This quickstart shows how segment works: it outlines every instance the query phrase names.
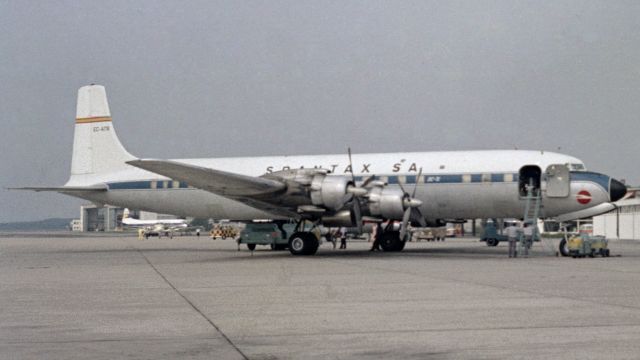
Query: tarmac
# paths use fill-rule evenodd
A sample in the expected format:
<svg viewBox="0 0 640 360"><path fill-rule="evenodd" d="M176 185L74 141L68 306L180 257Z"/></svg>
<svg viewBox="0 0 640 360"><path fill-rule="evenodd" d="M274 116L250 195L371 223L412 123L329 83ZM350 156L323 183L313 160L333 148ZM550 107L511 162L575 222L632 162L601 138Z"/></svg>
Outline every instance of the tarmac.
<svg viewBox="0 0 640 360"><path fill-rule="evenodd" d="M444 242L409 243L402 253L369 252L367 242L350 242L347 250L335 250L325 243L314 257L292 257L288 251L276 252L260 247L254 252L238 250L234 241L191 237L139 240L133 235L92 237L38 234L0 237L0 359L392 359L640 359L640 242L611 241L612 258L578 259L555 257L555 244L536 244L530 258L508 259L506 243L494 248L471 238L449 239Z"/></svg>

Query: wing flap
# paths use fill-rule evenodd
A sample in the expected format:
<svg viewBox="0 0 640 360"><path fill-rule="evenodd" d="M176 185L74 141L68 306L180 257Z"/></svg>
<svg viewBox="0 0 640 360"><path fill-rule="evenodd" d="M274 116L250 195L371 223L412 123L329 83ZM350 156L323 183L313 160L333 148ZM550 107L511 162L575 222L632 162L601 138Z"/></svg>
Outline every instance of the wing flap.
<svg viewBox="0 0 640 360"><path fill-rule="evenodd" d="M126 162L133 166L159 174L176 180L183 181L194 187L227 197L246 197L269 194L285 189L285 184L276 180L254 177L233 173L167 160L143 159L139 159Z"/></svg>

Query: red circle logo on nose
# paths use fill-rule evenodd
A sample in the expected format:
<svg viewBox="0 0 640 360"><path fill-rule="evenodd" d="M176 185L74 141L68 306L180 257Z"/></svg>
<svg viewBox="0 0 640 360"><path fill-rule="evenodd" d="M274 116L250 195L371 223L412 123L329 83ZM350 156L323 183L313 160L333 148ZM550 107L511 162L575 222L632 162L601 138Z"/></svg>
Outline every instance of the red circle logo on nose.
<svg viewBox="0 0 640 360"><path fill-rule="evenodd" d="M584 190L580 190L582 191L578 192L576 197L578 202L581 204L588 204L592 199L591 195L588 191Z"/></svg>

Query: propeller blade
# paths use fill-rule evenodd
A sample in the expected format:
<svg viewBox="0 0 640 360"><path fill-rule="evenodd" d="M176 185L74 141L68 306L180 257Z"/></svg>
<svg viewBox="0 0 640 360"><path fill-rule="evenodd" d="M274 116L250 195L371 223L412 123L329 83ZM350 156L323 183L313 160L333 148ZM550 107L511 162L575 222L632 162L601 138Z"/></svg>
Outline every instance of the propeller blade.
<svg viewBox="0 0 640 360"><path fill-rule="evenodd" d="M416 207L411 209L411 214L410 219L412 223L415 222L419 223L421 227L427 227L427 224L420 210Z"/></svg>
<svg viewBox="0 0 640 360"><path fill-rule="evenodd" d="M364 181L360 186L361 188L365 188L368 185L374 180L375 180L375 175L371 175L371 176L364 180Z"/></svg>
<svg viewBox="0 0 640 360"><path fill-rule="evenodd" d="M351 175L353 183L355 184L355 178L353 169L352 156L351 149L349 146L348 149L349 164L351 171Z"/></svg>
<svg viewBox="0 0 640 360"><path fill-rule="evenodd" d="M409 207L404 212L401 226L400 231L400 239L404 239L407 232L407 230L411 214L411 209L413 209Z"/></svg>
<svg viewBox="0 0 640 360"><path fill-rule="evenodd" d="M416 193L418 184L420 180L422 172L422 167L420 167L418 175L416 178L416 181L414 187L413 192L411 196L413 198L415 198Z"/></svg>
<svg viewBox="0 0 640 360"><path fill-rule="evenodd" d="M346 206L354 197L354 194L350 193L348 193L344 195L342 199L342 204L340 208L342 208Z"/></svg>
<svg viewBox="0 0 640 360"><path fill-rule="evenodd" d="M353 209L354 219L356 223L356 225L358 229L358 233L361 234L363 233L362 215L359 198L358 200L357 196L355 199L354 197Z"/></svg>
<svg viewBox="0 0 640 360"><path fill-rule="evenodd" d="M400 187L406 198L407 197L409 196L409 195L404 188L404 186L403 186L401 181L398 180L398 184Z"/></svg>

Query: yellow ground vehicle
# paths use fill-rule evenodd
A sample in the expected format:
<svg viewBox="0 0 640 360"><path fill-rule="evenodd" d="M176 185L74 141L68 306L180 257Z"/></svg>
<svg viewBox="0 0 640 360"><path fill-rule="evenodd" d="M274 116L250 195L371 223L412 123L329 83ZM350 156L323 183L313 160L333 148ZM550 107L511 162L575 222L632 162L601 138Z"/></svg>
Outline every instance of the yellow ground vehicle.
<svg viewBox="0 0 640 360"><path fill-rule="evenodd" d="M569 255L574 258L590 256L594 258L596 254L604 257L608 257L610 253L608 246L608 240L603 236L590 236L586 234L580 234L569 239L567 246L568 247Z"/></svg>
<svg viewBox="0 0 640 360"><path fill-rule="evenodd" d="M218 224L213 227L210 233L210 237L215 240L216 239L236 238L239 236L240 232L237 226L232 225L228 224L226 225Z"/></svg>

